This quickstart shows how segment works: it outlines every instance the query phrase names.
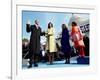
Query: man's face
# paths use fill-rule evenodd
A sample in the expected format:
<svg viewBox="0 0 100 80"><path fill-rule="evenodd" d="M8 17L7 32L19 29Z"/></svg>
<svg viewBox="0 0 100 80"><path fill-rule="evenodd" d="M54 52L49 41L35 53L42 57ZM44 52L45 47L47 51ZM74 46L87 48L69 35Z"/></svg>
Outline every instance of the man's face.
<svg viewBox="0 0 100 80"><path fill-rule="evenodd" d="M35 24L39 25L39 21L37 20L35 20Z"/></svg>

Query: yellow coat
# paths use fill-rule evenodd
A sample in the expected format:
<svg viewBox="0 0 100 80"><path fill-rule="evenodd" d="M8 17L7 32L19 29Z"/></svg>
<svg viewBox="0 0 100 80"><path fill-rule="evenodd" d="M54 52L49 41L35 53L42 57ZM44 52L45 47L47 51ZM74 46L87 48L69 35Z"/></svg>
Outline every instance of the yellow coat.
<svg viewBox="0 0 100 80"><path fill-rule="evenodd" d="M54 30L51 26L50 30L48 27L47 33L46 37L47 35L47 42L46 49L50 51L48 52L56 52L57 51L56 46L54 34Z"/></svg>

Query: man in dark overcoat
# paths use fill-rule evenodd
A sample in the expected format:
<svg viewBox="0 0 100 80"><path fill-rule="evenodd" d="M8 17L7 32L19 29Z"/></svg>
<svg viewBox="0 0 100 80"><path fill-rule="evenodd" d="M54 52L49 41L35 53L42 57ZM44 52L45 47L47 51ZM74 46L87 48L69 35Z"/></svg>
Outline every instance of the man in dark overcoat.
<svg viewBox="0 0 100 80"><path fill-rule="evenodd" d="M35 20L35 24L34 25L30 25L28 22L26 25L26 30L27 32L31 32L30 38L29 51L29 59L30 59L28 68L31 68L32 66L33 61L34 63L34 67L38 67L37 60L38 57L40 52L40 36L44 34L41 32L41 29L39 25L39 21L37 20Z"/></svg>

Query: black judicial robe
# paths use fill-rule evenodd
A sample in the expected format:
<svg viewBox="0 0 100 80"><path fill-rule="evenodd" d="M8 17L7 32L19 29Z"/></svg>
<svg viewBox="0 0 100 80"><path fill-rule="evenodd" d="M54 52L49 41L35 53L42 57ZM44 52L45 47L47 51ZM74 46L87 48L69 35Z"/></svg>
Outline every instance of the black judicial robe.
<svg viewBox="0 0 100 80"><path fill-rule="evenodd" d="M34 25L26 24L26 30L27 32L31 32L30 38L29 51L29 55L33 54L31 55L35 54L39 54L40 52L40 36L44 34L41 32L41 30L40 26L37 30L36 25Z"/></svg>

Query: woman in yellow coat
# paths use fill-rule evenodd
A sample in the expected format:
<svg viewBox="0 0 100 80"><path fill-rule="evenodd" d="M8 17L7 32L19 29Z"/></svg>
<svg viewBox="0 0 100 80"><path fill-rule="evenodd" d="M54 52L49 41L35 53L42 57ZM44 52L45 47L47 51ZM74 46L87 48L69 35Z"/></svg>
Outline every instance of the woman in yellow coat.
<svg viewBox="0 0 100 80"><path fill-rule="evenodd" d="M54 32L53 25L50 21L48 24L47 34L46 32L47 40L47 49L49 54L48 57L49 55L49 60L50 64L52 64L54 59L54 52L56 52L56 48L55 39Z"/></svg>

